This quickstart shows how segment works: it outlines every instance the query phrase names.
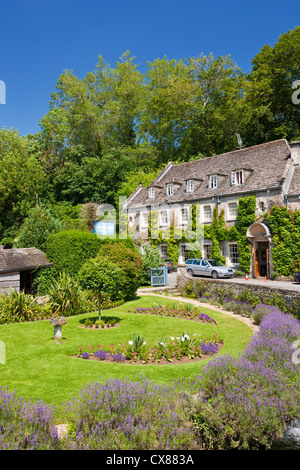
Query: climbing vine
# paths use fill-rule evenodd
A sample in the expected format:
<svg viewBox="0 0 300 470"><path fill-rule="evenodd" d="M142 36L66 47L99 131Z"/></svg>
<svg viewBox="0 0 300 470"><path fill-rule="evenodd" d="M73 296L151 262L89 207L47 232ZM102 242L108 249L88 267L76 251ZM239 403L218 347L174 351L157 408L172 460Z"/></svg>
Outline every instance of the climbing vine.
<svg viewBox="0 0 300 470"><path fill-rule="evenodd" d="M265 220L272 232L273 237L272 239L273 243L272 254L273 266L279 275L287 276L291 275L295 272L300 270L300 212L290 210L286 207L273 206L269 213L264 214Z"/></svg>

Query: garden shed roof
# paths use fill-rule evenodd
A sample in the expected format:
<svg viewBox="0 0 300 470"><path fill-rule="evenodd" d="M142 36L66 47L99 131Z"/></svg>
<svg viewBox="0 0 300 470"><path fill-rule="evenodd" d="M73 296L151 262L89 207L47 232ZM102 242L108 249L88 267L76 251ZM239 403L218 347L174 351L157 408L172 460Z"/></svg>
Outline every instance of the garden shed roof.
<svg viewBox="0 0 300 470"><path fill-rule="evenodd" d="M41 267L47 267L52 265L46 257L44 253L38 249L34 247L29 248L9 249L0 249L0 273L12 272L30 270L35 269Z"/></svg>

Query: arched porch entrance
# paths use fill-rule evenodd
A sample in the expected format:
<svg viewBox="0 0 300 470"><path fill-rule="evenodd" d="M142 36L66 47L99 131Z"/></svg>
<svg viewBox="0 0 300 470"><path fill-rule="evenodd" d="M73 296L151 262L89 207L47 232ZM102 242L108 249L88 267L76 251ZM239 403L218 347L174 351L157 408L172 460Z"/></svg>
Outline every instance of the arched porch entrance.
<svg viewBox="0 0 300 470"><path fill-rule="evenodd" d="M251 273L254 278L267 276L267 278L270 278L271 268L272 270L271 249L272 237L269 228L265 224L261 223L253 223L249 228L247 232L247 237L251 244L253 245L251 265Z"/></svg>

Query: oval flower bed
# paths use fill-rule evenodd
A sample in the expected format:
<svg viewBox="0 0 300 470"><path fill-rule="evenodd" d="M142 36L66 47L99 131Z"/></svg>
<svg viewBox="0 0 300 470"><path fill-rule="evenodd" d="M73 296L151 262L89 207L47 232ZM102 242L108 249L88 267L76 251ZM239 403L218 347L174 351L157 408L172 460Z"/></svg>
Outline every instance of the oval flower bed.
<svg viewBox="0 0 300 470"><path fill-rule="evenodd" d="M175 303L168 306L158 304L151 307L139 308L133 309L129 309L128 312L133 313L142 313L159 315L164 316L174 317L193 320L208 323L212 323L216 324L215 320L206 314L200 312L199 308L191 304L182 304Z"/></svg>
<svg viewBox="0 0 300 470"><path fill-rule="evenodd" d="M221 350L223 341L215 334L209 339L203 339L201 335L195 334L191 336L185 332L179 337L172 337L158 341L153 347L148 347L146 342L141 335L136 334L128 344L110 345L110 348L105 348L100 345L95 348L89 345L84 352L82 346L78 352L77 357L87 360L92 360L116 362L145 364L152 363L162 364L173 363L183 363L195 360L205 359L216 354Z"/></svg>

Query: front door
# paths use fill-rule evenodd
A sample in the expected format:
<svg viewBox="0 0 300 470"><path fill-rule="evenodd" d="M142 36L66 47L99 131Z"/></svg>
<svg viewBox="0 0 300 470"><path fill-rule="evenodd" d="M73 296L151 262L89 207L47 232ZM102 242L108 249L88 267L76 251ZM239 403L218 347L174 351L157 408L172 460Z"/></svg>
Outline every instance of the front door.
<svg viewBox="0 0 300 470"><path fill-rule="evenodd" d="M265 276L269 277L270 274L269 269L269 243L267 242L257 242L257 246L254 250L254 271L255 277L265 277Z"/></svg>

